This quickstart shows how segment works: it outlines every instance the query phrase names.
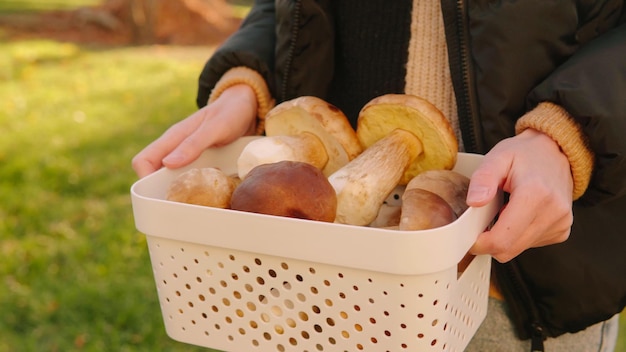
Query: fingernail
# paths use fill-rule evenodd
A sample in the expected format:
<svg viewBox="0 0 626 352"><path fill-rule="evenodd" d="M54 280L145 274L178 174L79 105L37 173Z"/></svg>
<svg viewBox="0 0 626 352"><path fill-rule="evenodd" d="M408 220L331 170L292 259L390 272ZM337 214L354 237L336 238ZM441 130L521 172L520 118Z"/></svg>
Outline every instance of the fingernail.
<svg viewBox="0 0 626 352"><path fill-rule="evenodd" d="M472 187L468 190L467 201L476 202L478 202L483 201L487 199L489 195L489 189L488 187L480 186L475 186L477 187Z"/></svg>
<svg viewBox="0 0 626 352"><path fill-rule="evenodd" d="M164 164L168 164L173 165L179 164L184 161L184 156L180 153L172 153L164 158L163 161Z"/></svg>

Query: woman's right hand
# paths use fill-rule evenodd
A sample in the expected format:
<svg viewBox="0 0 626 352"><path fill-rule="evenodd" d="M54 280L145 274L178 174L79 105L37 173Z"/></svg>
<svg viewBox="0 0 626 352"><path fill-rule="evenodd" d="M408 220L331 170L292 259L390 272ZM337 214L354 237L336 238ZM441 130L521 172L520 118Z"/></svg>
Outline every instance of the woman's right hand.
<svg viewBox="0 0 626 352"><path fill-rule="evenodd" d="M487 153L481 164L472 176L468 191L467 204L473 207L480 207L492 200L499 188L510 194L508 203L504 206L495 223L489 230L481 233L470 251L473 255L488 254L500 262L507 262L527 249L565 242L569 237L573 220L572 204L573 182L569 160L556 141L542 132L529 128L515 136L502 140Z"/></svg>
<svg viewBox="0 0 626 352"><path fill-rule="evenodd" d="M256 128L257 102L255 93L248 85L240 84L228 88L214 101L186 118L170 127L165 133L146 147L133 158L132 167L141 179L164 166L170 168L178 168L193 162L206 148L229 144L241 136L254 134Z"/></svg>

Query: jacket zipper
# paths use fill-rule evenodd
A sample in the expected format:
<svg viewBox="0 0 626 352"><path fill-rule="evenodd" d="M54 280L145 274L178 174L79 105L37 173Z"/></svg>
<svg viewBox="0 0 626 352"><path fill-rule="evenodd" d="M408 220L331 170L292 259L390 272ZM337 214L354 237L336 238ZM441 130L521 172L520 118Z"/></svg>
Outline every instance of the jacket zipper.
<svg viewBox="0 0 626 352"><path fill-rule="evenodd" d="M300 0L295 0L294 7L292 15L291 38L284 70L285 73L283 79L281 86L280 95L281 100L287 100L287 92L289 77L293 60L297 39L299 34L300 20L300 14L302 5Z"/></svg>
<svg viewBox="0 0 626 352"><path fill-rule="evenodd" d="M532 325L531 323L532 330L533 328L531 339L531 352L544 352L544 344L543 342L545 338L543 332L541 325L533 323Z"/></svg>
<svg viewBox="0 0 626 352"><path fill-rule="evenodd" d="M521 276L514 260L503 265L504 270L507 280L501 283L509 285L508 289L502 292L507 296L515 296L512 300L513 302L520 301L519 306L526 308L525 311L529 317L529 321L527 326L531 341L531 352L544 352L544 346L543 342L546 336L544 327L541 321L538 310L533 302L532 298L521 279ZM518 321L523 319L518 318L517 326L522 324ZM515 309L515 307L510 308Z"/></svg>
<svg viewBox="0 0 626 352"><path fill-rule="evenodd" d="M472 84L472 66L471 57L469 51L469 37L465 3L463 0L449 0L447 1L442 1L442 5L444 20L444 24L446 28L450 64L454 89L456 93L457 107L457 111L459 118L459 122L463 141L464 151L469 152L485 152L482 141L481 132L478 119L478 114L475 93Z"/></svg>
<svg viewBox="0 0 626 352"><path fill-rule="evenodd" d="M457 96L457 108L465 152L486 152L482 139L479 123L475 90L472 83L472 76L471 57L469 51L469 37L466 10L466 0L441 1L446 29L456 40L448 40L448 45L453 82ZM505 294L516 295L522 307L526 308L530 318L530 323L527 327L531 340L531 352L544 352L545 330L541 322L538 311L529 293L523 283L521 276L513 262L504 265L508 281L511 285Z"/></svg>
<svg viewBox="0 0 626 352"><path fill-rule="evenodd" d="M460 65L463 88L462 90L464 93L463 104L461 108L462 112L459 116L464 116L467 118L461 118L459 122L462 133L464 146L467 151L477 151L479 148L477 134L479 130L472 125L472 121L477 120L477 115L474 111L473 105L475 106L473 98L474 92L471 85L470 66L471 62L468 43L469 39L469 35L467 32L467 28L465 12L465 2L462 0L458 0L456 13L458 26L457 28L459 41L460 57Z"/></svg>

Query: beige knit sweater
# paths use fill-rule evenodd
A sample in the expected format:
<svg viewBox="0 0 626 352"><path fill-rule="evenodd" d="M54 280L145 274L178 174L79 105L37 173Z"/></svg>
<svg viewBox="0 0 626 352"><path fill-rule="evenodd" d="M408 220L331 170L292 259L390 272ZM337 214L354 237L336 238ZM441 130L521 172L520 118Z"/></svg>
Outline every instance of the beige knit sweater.
<svg viewBox="0 0 626 352"><path fill-rule="evenodd" d="M440 1L432 1L414 0L411 29L412 33L409 47L405 93L419 96L428 100L441 110L444 115L448 117L459 141L459 149L463 152L463 145L459 127L455 96L451 79ZM546 134L556 141L569 160L574 183L573 192L574 199L578 199L585 191L589 183L593 167L594 156L587 146L586 139L579 126L562 107L549 102L543 102L520 118L515 126L517 135L527 128L535 129ZM257 133L263 133L263 118L274 105L274 101L262 76L253 70L243 67L236 67L227 72L214 88L209 99L209 103L217 99L225 89L236 84L244 83L250 85L255 92L258 100L258 112Z"/></svg>

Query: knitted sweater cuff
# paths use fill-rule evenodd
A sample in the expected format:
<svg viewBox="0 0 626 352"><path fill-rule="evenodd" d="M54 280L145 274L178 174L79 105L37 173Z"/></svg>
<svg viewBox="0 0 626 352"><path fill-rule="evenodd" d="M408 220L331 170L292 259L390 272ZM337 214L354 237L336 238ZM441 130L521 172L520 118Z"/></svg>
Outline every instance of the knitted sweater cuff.
<svg viewBox="0 0 626 352"><path fill-rule="evenodd" d="M516 124L516 134L520 133L526 129L531 128L539 131L551 137L558 145L569 161L573 180L573 200L580 198L586 190L589 184L594 164L594 156L592 152L588 147L586 138L581 128L574 120L565 109L558 105L548 102L543 102L519 119Z"/></svg>
<svg viewBox="0 0 626 352"><path fill-rule="evenodd" d="M259 135L264 132L264 119L267 114L275 105L275 101L270 94L268 86L262 76L254 70L243 66L231 68L223 75L217 83L210 94L208 102L210 103L214 101L228 88L238 84L246 84L252 88L256 95L258 107L257 114L257 120L256 133Z"/></svg>

